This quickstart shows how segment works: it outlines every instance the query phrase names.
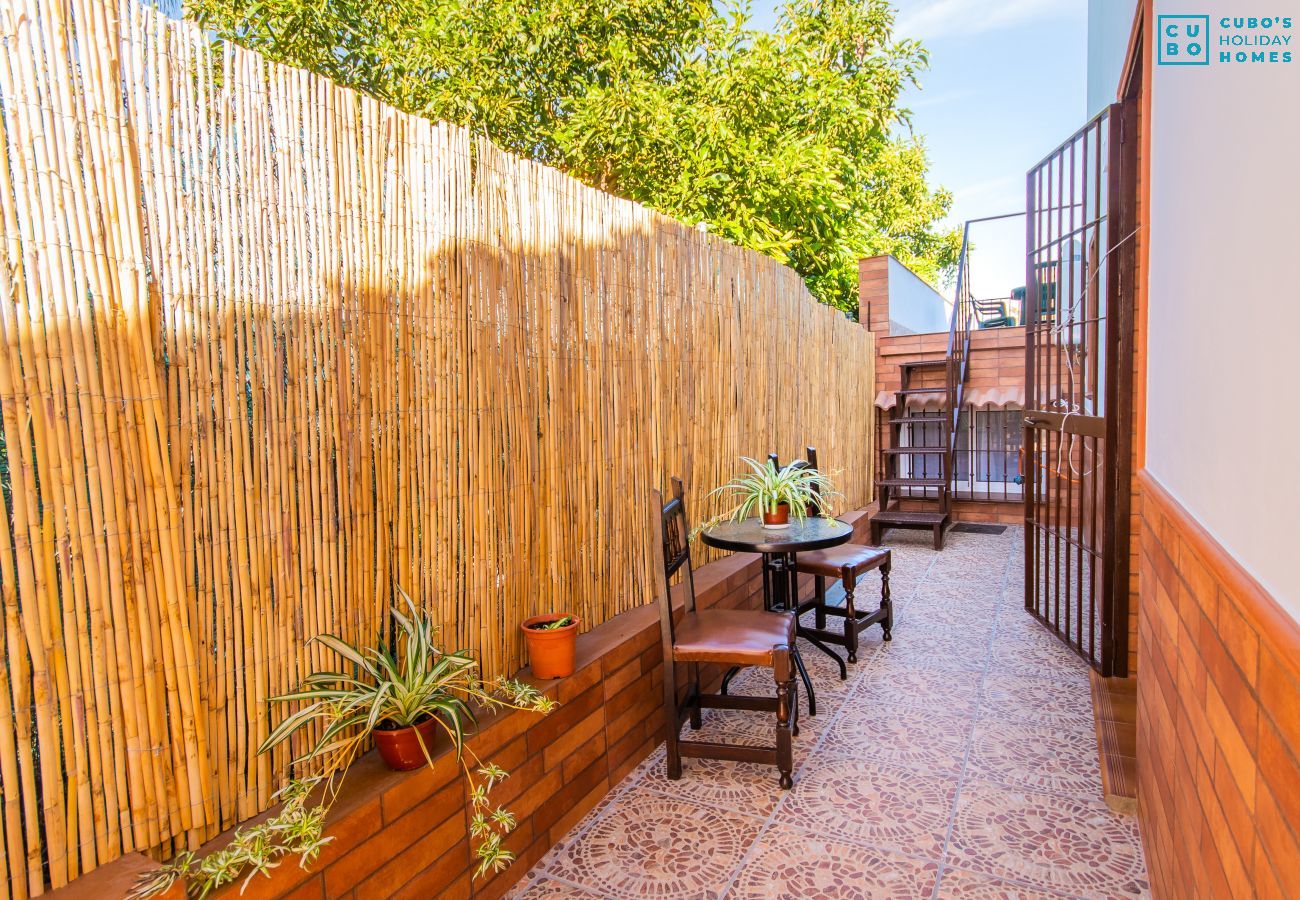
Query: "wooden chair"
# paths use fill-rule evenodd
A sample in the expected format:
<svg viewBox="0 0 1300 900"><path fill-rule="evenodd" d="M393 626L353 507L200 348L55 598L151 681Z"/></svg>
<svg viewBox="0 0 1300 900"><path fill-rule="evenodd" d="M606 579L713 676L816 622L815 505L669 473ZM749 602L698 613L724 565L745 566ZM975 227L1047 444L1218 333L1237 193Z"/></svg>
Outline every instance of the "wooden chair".
<svg viewBox="0 0 1300 900"><path fill-rule="evenodd" d="M809 635L825 643L846 647L848 663L856 663L860 632L878 623L882 626L884 641L892 640L893 611L890 590L891 554L889 550L857 544L844 544L830 549L797 553L794 572L814 575L814 597L798 606L799 615L811 610L815 610L815 628L803 630ZM874 569L880 569L882 581L882 595L879 609L869 612L858 610L855 601L856 584L861 575ZM828 577L840 579L845 591L845 605L841 607L827 606L826 601L826 581ZM843 617L845 627L839 632L827 630L827 616ZM807 447L807 465L818 468L816 448Z"/></svg>
<svg viewBox="0 0 1300 900"><path fill-rule="evenodd" d="M672 781L682 777L682 757L754 762L775 765L780 773L780 788L792 787L792 735L798 733L790 710L797 710L797 692L791 656L795 641L795 614L750 610L697 610L689 544L689 533L681 479L672 478L673 498L665 505L660 491L654 490L650 524L659 539L652 542L664 656L664 691L667 725L667 775ZM701 727L703 707L775 712L775 748L680 740L679 732L688 717L693 730ZM774 673L776 698L701 693L700 664L769 667ZM681 571L684 610L675 622L670 589L671 577ZM678 673L687 675L684 698L679 694Z"/></svg>

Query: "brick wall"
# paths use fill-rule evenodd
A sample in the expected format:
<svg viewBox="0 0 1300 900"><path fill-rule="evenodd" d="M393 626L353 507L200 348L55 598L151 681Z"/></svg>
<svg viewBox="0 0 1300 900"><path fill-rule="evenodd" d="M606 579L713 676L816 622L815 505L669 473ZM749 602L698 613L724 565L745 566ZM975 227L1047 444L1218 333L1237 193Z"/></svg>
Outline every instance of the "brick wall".
<svg viewBox="0 0 1300 900"><path fill-rule="evenodd" d="M1006 390L1023 390L1024 384L1025 328L1018 327L972 331L970 369L967 390L994 388ZM901 388L901 362L945 358L948 333L891 336L887 332L877 334L876 394ZM954 500L953 517L955 521L1019 524L1024 520L1023 504L1019 501ZM943 371L923 371L914 376L913 386L939 385L945 381ZM901 509L929 509L922 500L901 500ZM888 444L888 430L878 425L877 432L882 445ZM860 284L860 292L866 292L869 286Z"/></svg>
<svg viewBox="0 0 1300 900"><path fill-rule="evenodd" d="M1139 810L1153 892L1157 898L1299 897L1300 885L1300 627L1150 475L1143 472L1139 566L1142 602L1139 608L1138 746Z"/></svg>
<svg viewBox="0 0 1300 900"><path fill-rule="evenodd" d="M351 768L329 816L326 833L333 838L308 873L288 860L267 878L254 879L242 897L311 900L327 898L494 898L502 895L625 775L663 741L662 683L663 671L658 606L653 604L621 614L578 638L578 665L570 678L537 683L560 700L561 707L546 717L511 710L480 721L480 730L467 744L481 759L495 761L512 774L492 795L517 816L518 826L505 843L519 858L507 871L474 881L464 781L454 757L445 751L432 767L409 773L390 772L372 751ZM701 607L762 608L762 590L758 556L736 554L696 569L697 600ZM100 868L54 893L62 900L96 900L124 895L122 887L151 864L135 853ZM855 525L855 540L864 541L868 518L860 511L841 517ZM713 666L703 676L715 685L723 671ZM205 846L203 853L223 845L229 834ZM811 595L811 579L804 577L801 595ZM219 895L239 898L238 884ZM178 889L166 900L184 900ZM519 677L531 680L525 668Z"/></svg>

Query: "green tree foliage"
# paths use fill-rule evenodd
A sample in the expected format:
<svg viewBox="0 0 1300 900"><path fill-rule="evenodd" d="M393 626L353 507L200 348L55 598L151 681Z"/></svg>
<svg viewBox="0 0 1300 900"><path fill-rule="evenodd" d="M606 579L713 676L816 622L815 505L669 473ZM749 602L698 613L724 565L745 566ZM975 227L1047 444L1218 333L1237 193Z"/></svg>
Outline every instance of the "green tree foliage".
<svg viewBox="0 0 1300 900"><path fill-rule="evenodd" d="M909 131L899 95L927 64L920 43L892 36L893 12L886 0L788 0L772 33L752 28L746 8L719 11L707 0L187 0L186 9L200 24L280 61L308 68L407 110L482 129L501 147L556 166L585 181L777 258L799 271L820 300L856 314L856 260L864 256L890 252L933 282L951 269L959 249L959 234L935 228L951 204L950 194L927 186L925 148Z"/></svg>

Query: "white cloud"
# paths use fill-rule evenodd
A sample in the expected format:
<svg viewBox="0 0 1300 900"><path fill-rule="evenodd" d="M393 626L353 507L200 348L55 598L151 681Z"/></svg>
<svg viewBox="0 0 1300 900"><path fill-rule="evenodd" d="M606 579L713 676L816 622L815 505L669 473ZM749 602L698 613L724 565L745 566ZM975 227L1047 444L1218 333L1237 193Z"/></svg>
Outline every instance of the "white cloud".
<svg viewBox="0 0 1300 900"><path fill-rule="evenodd" d="M1019 25L1037 19L1064 14L1082 17L1087 11L1081 0L895 0L899 10L894 34L899 37L930 39L959 34L967 35Z"/></svg>

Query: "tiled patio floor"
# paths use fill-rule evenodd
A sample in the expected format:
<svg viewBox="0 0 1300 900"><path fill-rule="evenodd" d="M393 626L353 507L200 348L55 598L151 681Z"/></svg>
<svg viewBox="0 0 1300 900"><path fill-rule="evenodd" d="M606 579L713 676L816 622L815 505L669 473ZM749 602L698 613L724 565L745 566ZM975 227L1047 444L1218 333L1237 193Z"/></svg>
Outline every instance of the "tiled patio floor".
<svg viewBox="0 0 1300 900"><path fill-rule="evenodd" d="M930 551L925 534L892 532L896 624L893 643L884 645L876 628L847 682L840 682L832 663L810 646L803 653L817 680L819 716L801 716L801 735L795 741L795 787L782 792L772 767L687 759L681 781L666 780L662 747L619 785L533 869L515 891L516 898L710 897L753 898L798 897L1127 897L1147 894L1146 873L1135 818L1112 813L1101 798L1086 668L1023 612L1021 532L1013 527L1000 536L953 533L943 553ZM773 729L768 715L707 710L703 734L770 743ZM736 679L738 693L768 689L767 674L751 669ZM878 597L879 578L872 572L859 587L859 596Z"/></svg>

